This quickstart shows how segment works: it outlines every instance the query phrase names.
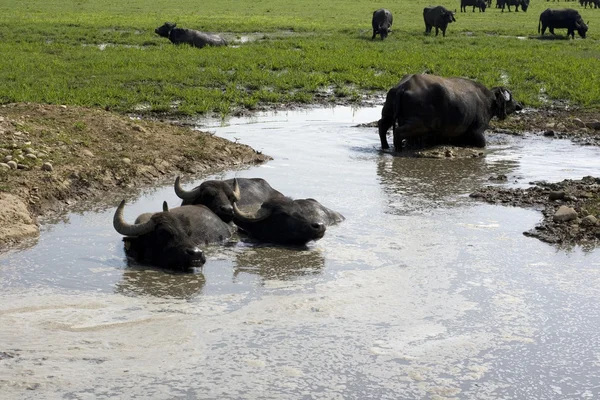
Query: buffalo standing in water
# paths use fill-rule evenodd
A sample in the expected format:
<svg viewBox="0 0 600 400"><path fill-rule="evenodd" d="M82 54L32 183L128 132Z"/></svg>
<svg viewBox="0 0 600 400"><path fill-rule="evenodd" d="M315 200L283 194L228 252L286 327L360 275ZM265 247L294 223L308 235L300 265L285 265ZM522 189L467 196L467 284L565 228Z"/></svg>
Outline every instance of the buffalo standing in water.
<svg viewBox="0 0 600 400"><path fill-rule="evenodd" d="M506 88L500 87L489 89L477 82L463 78L445 78L433 75L413 74L415 75L405 75L397 86L389 90L382 111L382 117L378 122L379 132L382 149L388 149L387 131L393 124L394 146L396 151L402 151L403 141L419 138L432 138L434 143L447 143L465 146L485 147L484 133L492 116L503 119L521 107Z"/></svg>
<svg viewBox="0 0 600 400"><path fill-rule="evenodd" d="M585 38L588 27L584 22L580 14L576 10L572 9L555 10L547 9L540 15L538 26L538 33L540 33L540 25L541 27L541 35L544 35L546 29L548 28L551 34L554 35L554 29L567 29L567 37L570 36L574 39L574 33L576 30L582 38Z"/></svg>
<svg viewBox="0 0 600 400"><path fill-rule="evenodd" d="M261 241L289 245L303 245L312 240L317 240L323 237L327 226L343 221L344 217L340 214L322 205L314 199L303 199L295 200L285 197L280 197L269 200L262 204L259 210L253 213L243 212L234 203L234 223L253 237Z"/></svg>
<svg viewBox="0 0 600 400"><path fill-rule="evenodd" d="M391 27L393 22L393 18L392 14L388 9L381 9L377 10L373 13L372 22L373 33L372 40L375 39L376 35L379 34L382 40L386 38L391 31Z"/></svg>
<svg viewBox="0 0 600 400"><path fill-rule="evenodd" d="M443 34L443 37L445 37L445 32L449 23L456 22L454 15L454 13L448 10L442 6L438 6L434 7L428 7L424 8L423 13L424 20L426 28L426 33L430 34L433 26L436 28L436 37L438 34L438 30L441 30Z"/></svg>
<svg viewBox="0 0 600 400"><path fill-rule="evenodd" d="M228 43L219 35L202 32L196 30L181 28L176 28L176 23L171 23L165 22L165 24L155 29L155 33L162 37L168 38L173 44L188 44L198 48L202 48L208 45L211 46L224 46Z"/></svg>
<svg viewBox="0 0 600 400"><path fill-rule="evenodd" d="M221 242L233 235L233 228L224 222L205 206L188 206L176 207L169 211L165 201L162 212L141 214L136 220L134 224L127 223L122 216L125 203L124 199L116 209L112 223L116 231L124 236L126 254L138 262L145 263L167 269L186 270L196 265L202 265L206 261L203 252L198 246L202 244Z"/></svg>
<svg viewBox="0 0 600 400"><path fill-rule="evenodd" d="M181 205L203 205L207 207L220 217L224 221L228 223L232 221L234 216L233 211L233 205L236 201L238 206L244 209L249 208L258 209L263 202L274 198L285 197L283 194L271 187L269 183L263 179L259 178L239 178L224 180L211 180L203 182L202 184L188 191L183 188L180 183L180 177L176 177L174 188L176 195L183 200Z"/></svg>

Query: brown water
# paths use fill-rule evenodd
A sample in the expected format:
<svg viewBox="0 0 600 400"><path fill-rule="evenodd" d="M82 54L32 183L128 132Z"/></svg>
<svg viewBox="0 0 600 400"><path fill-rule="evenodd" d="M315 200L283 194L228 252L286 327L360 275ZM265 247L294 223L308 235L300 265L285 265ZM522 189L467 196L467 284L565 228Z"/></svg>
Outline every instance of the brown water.
<svg viewBox="0 0 600 400"><path fill-rule="evenodd" d="M565 252L521 234L541 220L538 211L487 205L472 200L466 195L495 175L506 174L510 185L526 186L530 180L576 178L600 173L600 149L576 146L567 141L535 137L489 136L491 145L484 159L434 160L397 157L379 153L376 129L353 126L378 119L380 108L339 108L257 115L250 119L232 119L222 126L218 121L203 121L198 125L228 139L242 141L275 158L263 166L218 176L264 177L277 189L295 198L314 197L347 217L343 223L328 230L325 237L302 250L238 243L208 248L206 266L192 274L173 274L126 264L120 236L111 228L113 209L70 214L68 221L45 227L35 247L0 256L0 398L283 399L498 399L566 399L597 398L600 394L600 306L600 252L575 248ZM164 199L174 206L178 201L171 187L162 187L130 200L125 217L131 221L141 212L160 209ZM200 182L185 181L186 188Z"/></svg>

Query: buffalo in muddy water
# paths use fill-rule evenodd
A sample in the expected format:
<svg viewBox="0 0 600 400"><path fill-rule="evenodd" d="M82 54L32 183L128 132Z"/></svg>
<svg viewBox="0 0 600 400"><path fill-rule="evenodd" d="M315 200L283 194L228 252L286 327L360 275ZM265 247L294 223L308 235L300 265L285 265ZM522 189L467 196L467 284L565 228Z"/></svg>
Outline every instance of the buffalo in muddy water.
<svg viewBox="0 0 600 400"><path fill-rule="evenodd" d="M176 28L176 24L166 22L165 24L155 29L155 33L162 37L168 38L173 44L188 44L200 48L207 46L222 46L227 45L227 42L219 35L202 32L196 30L181 28Z"/></svg>
<svg viewBox="0 0 600 400"><path fill-rule="evenodd" d="M499 8L501 8L503 13L505 7L508 7L508 11L511 12L510 6L515 6L515 12L519 12L519 6L523 10L521 11L526 12L529 6L530 1L528 0L498 0L498 4Z"/></svg>
<svg viewBox="0 0 600 400"><path fill-rule="evenodd" d="M234 223L254 238L262 241L287 245L303 245L312 240L317 240L323 237L327 226L340 222L345 219L341 214L329 209L313 199L303 199L295 200L285 197L271 199L263 203L258 211L252 213L240 210L234 202Z"/></svg>
<svg viewBox="0 0 600 400"><path fill-rule="evenodd" d="M456 22L454 15L454 13L448 10L442 6L438 6L434 7L428 7L424 8L423 13L424 20L426 28L426 33L430 34L433 26L436 30L436 37L438 34L438 30L441 30L443 34L443 37L445 37L445 32L449 23Z"/></svg>
<svg viewBox="0 0 600 400"><path fill-rule="evenodd" d="M127 256L141 263L145 263L167 269L186 270L197 265L202 265L206 261L203 252L198 246L202 244L221 242L230 237L234 229L223 221L207 208L203 206L180 206L169 211L165 201L162 212L140 214L133 225L128 223L123 219L124 199L117 208L114 215L113 224L116 231L124 236L125 248Z"/></svg>
<svg viewBox="0 0 600 400"><path fill-rule="evenodd" d="M176 195L183 200L181 205L203 205L207 207L220 217L224 222L231 222L233 219L233 203L237 202L238 206L245 208L259 208L261 204L268 200L273 198L284 197L284 195L270 186L268 182L260 178L237 178L225 180L211 180L203 182L202 184L188 191L182 188L180 183L180 179L178 176L175 181L174 187Z"/></svg>
<svg viewBox="0 0 600 400"><path fill-rule="evenodd" d="M461 12L466 12L466 7L469 6L473 6L472 10L474 13L476 6L480 11L481 12L485 12L485 10L487 6L487 1L485 0L461 0L461 7L460 5Z"/></svg>
<svg viewBox="0 0 600 400"><path fill-rule="evenodd" d="M555 10L547 9L541 13L538 25L538 33L540 33L540 26L541 28L541 35L544 35L546 29L548 28L551 34L554 35L554 29L567 29L567 37L570 35L574 40L574 33L576 30L582 38L585 38L588 27L584 22L580 14L576 10L572 9Z"/></svg>
<svg viewBox="0 0 600 400"><path fill-rule="evenodd" d="M397 86L389 90L382 111L382 117L378 122L378 126L382 149L388 149L387 130L393 125L394 145L396 151L402 151L403 142L418 139L432 140L434 144L450 144L466 146L485 147L484 133L492 116L503 120L508 115L521 108L507 89L500 87L489 89L477 82L463 78L445 78L433 75L413 74L415 75L405 75Z"/></svg>
<svg viewBox="0 0 600 400"><path fill-rule="evenodd" d="M382 40L386 38L391 31L391 27L393 22L393 18L392 13L388 10L383 8L378 10L374 11L372 19L372 23L373 33L372 40L375 39L376 35L379 34Z"/></svg>

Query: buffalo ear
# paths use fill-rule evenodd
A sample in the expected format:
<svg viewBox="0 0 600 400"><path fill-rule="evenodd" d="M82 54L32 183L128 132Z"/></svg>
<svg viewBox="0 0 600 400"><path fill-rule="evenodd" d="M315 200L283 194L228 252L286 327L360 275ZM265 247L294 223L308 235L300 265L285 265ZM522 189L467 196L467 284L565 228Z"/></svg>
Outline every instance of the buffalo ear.
<svg viewBox="0 0 600 400"><path fill-rule="evenodd" d="M507 117L506 108L506 101L507 103L506 96L508 95L510 100L510 95L505 89L498 87L492 89L495 96L495 114L499 120L503 120Z"/></svg>

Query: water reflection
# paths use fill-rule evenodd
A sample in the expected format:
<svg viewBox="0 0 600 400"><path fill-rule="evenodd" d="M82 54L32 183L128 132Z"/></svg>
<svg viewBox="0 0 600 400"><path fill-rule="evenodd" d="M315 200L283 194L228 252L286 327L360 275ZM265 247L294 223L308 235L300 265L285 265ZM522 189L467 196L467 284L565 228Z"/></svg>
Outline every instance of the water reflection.
<svg viewBox="0 0 600 400"><path fill-rule="evenodd" d="M317 249L303 248L295 249L283 247L251 247L236 255L234 270L234 279L241 273L255 274L266 280L275 279L284 280L288 280L303 276L320 274L324 268L325 262L323 255Z"/></svg>
<svg viewBox="0 0 600 400"><path fill-rule="evenodd" d="M155 269L150 269L136 266L126 268L123 272L121 280L115 284L115 292L129 296L148 296L166 298L189 299L201 294L206 281L203 273L199 271L195 273L170 273L167 271Z"/></svg>
<svg viewBox="0 0 600 400"><path fill-rule="evenodd" d="M437 159L382 155L377 162L377 173L384 190L391 200L393 208L402 209L402 214L421 211L425 212L432 208L444 206L456 206L465 201L465 197L459 197L469 193L482 184L489 181L490 176L502 174L509 175L514 167L514 163L508 162L488 163L484 157L459 159ZM400 201L401 205L396 204Z"/></svg>

